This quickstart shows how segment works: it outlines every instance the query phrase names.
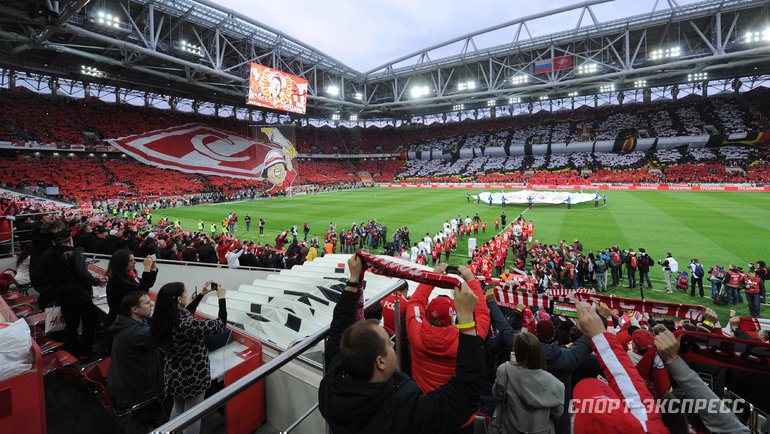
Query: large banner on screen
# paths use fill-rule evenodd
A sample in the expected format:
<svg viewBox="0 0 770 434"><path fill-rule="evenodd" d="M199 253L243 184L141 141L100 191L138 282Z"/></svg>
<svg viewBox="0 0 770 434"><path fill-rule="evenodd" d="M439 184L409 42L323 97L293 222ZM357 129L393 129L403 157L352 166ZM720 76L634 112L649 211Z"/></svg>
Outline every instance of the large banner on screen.
<svg viewBox="0 0 770 434"><path fill-rule="evenodd" d="M251 62L251 68L249 84L248 104L302 114L306 113L306 108L308 81L299 77Z"/></svg>
<svg viewBox="0 0 770 434"><path fill-rule="evenodd" d="M276 128L259 128L256 132L256 138L245 137L231 132L200 124L186 124L179 126L121 138L108 140L111 145L142 163L158 167L172 169L190 173L199 173L229 177L269 180L273 184L271 190L285 189L290 187L296 175L291 157L297 152L291 142Z"/></svg>

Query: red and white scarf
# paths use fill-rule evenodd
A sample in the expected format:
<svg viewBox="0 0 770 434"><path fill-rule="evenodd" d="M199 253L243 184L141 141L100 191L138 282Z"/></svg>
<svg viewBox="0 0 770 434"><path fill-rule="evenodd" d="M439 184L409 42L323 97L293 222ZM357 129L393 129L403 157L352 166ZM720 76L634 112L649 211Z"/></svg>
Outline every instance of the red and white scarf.
<svg viewBox="0 0 770 434"><path fill-rule="evenodd" d="M590 294L578 293L575 297L581 300L598 303L603 302L611 309L618 309L635 311L687 319L697 322L702 321L706 309L704 306L662 302L647 300L639 300L614 296L616 295Z"/></svg>
<svg viewBox="0 0 770 434"><path fill-rule="evenodd" d="M451 289L461 286L463 280L455 275L444 274L422 269L416 266L393 260L386 256L377 256L366 252L358 251L356 253L362 261L364 265L363 270L358 278L359 287L358 288L358 307L356 315L356 320L362 320L364 303L363 292L363 281L364 275L367 269L376 274L404 279L426 284L436 287Z"/></svg>
<svg viewBox="0 0 770 434"><path fill-rule="evenodd" d="M758 330L770 330L770 319L741 317L740 320L739 328L743 330L755 331Z"/></svg>

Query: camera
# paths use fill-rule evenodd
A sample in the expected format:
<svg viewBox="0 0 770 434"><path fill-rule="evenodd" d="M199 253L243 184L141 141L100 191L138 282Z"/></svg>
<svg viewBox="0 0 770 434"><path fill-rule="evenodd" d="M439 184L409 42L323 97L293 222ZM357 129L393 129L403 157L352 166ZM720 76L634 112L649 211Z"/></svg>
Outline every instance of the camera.
<svg viewBox="0 0 770 434"><path fill-rule="evenodd" d="M216 282L212 282L211 284L211 288L213 291L217 291L218 289L218 284Z"/></svg>
<svg viewBox="0 0 770 434"><path fill-rule="evenodd" d="M458 266L454 265L448 265L446 269L446 273L449 274L459 274L459 270Z"/></svg>

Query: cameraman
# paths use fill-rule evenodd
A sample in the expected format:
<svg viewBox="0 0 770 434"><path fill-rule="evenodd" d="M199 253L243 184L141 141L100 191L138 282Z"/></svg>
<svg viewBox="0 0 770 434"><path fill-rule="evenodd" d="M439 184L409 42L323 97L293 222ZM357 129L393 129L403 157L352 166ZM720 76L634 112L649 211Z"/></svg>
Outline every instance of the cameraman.
<svg viewBox="0 0 770 434"><path fill-rule="evenodd" d="M678 263L672 256L671 252L667 252L665 257L657 262L663 267L667 290L666 293L673 293L672 288L672 275L676 275L678 272Z"/></svg>

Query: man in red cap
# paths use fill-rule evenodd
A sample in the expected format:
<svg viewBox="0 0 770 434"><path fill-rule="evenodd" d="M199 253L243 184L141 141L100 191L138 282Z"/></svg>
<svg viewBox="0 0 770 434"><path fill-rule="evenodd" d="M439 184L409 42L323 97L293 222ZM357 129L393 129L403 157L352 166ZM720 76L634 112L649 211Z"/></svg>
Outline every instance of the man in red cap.
<svg viewBox="0 0 770 434"><path fill-rule="evenodd" d="M459 330L454 325L455 307L452 299L442 295L428 303L428 299L433 289L430 285L420 284L408 302L406 318L408 336L411 348L412 366L412 375L424 395L444 384L455 374ZM490 318L480 283L467 267L458 267L460 275L477 296L479 300L474 313L474 321L478 335L485 339L489 328ZM434 272L444 273L448 264L440 263L434 268Z"/></svg>
<svg viewBox="0 0 770 434"><path fill-rule="evenodd" d="M627 352L628 355L634 366L636 366L648 350L654 347L654 336L650 331L643 329L637 329L632 333L631 339L632 349Z"/></svg>

